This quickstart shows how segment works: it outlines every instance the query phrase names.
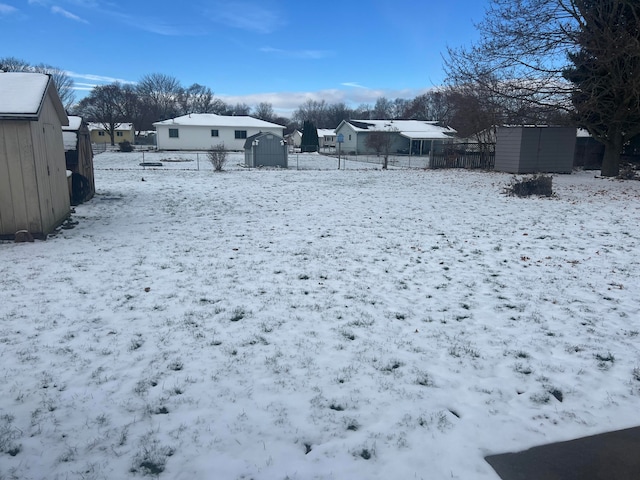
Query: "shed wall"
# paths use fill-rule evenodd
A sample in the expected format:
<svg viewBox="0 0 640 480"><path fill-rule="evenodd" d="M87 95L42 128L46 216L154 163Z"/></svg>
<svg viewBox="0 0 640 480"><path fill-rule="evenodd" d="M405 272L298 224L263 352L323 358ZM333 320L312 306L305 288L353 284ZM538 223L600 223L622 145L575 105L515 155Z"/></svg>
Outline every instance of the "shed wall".
<svg viewBox="0 0 640 480"><path fill-rule="evenodd" d="M40 118L36 121L0 121L0 237L10 238L19 230L27 230L37 237L45 237L49 233L68 216L70 209L68 184L66 174L65 159L60 120L51 100L47 95L43 104Z"/></svg>
<svg viewBox="0 0 640 480"><path fill-rule="evenodd" d="M275 167L288 168L287 146L282 144L282 138L276 135L269 137L269 135L258 136L258 145L245 149L245 164L250 167Z"/></svg>
<svg viewBox="0 0 640 480"><path fill-rule="evenodd" d="M572 169L576 139L576 129L571 127L499 127L497 133L495 170L518 174L531 173L570 173Z"/></svg>
<svg viewBox="0 0 640 480"><path fill-rule="evenodd" d="M522 128L498 128L497 132L496 141L495 163L494 170L511 173L519 173L522 131Z"/></svg>

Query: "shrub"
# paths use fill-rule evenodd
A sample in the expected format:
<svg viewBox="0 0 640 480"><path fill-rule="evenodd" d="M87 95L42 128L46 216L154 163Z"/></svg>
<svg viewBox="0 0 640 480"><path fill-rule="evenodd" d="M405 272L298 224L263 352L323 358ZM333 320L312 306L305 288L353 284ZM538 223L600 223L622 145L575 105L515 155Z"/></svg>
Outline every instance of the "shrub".
<svg viewBox="0 0 640 480"><path fill-rule="evenodd" d="M213 167L214 171L218 172L222 171L227 159L228 152L224 148L224 143L219 143L221 144L213 145L207 153L207 156Z"/></svg>
<svg viewBox="0 0 640 480"><path fill-rule="evenodd" d="M635 180L639 179L633 164L629 163L620 165L618 178L625 180Z"/></svg>
<svg viewBox="0 0 640 480"><path fill-rule="evenodd" d="M118 143L120 152L131 152L134 150L134 146L128 141L125 140L125 141Z"/></svg>
<svg viewBox="0 0 640 480"><path fill-rule="evenodd" d="M552 176L539 174L528 178L524 178L519 180L515 179L512 182L511 186L506 187L505 192L510 195L514 195L520 197L526 197L534 195L550 197L553 193L552 188Z"/></svg>

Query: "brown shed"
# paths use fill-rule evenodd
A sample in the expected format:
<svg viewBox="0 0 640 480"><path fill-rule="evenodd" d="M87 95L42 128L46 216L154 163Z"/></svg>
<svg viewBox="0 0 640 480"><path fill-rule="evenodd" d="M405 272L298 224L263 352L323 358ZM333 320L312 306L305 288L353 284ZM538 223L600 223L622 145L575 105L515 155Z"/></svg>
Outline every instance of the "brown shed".
<svg viewBox="0 0 640 480"><path fill-rule="evenodd" d="M87 123L83 121L82 117L76 116L69 116L69 126L62 126L66 163L66 169L72 173L71 202L73 205L77 205L92 198L95 193L95 186L93 162L93 155L90 132Z"/></svg>
<svg viewBox="0 0 640 480"><path fill-rule="evenodd" d="M70 212L70 202L61 125L70 123L50 75L35 73L9 72L0 74L0 238L12 239L18 231L27 230L34 238L43 238L66 219Z"/></svg>

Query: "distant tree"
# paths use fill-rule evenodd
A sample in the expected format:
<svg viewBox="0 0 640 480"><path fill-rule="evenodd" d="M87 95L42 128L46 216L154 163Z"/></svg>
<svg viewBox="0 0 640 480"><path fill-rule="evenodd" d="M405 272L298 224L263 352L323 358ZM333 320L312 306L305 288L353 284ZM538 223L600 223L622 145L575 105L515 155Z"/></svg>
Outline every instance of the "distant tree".
<svg viewBox="0 0 640 480"><path fill-rule="evenodd" d="M245 103L241 103L239 102L232 106L227 106L227 110L225 113L226 115L239 116L248 116L251 111L251 107Z"/></svg>
<svg viewBox="0 0 640 480"><path fill-rule="evenodd" d="M301 141L301 152L317 152L319 147L319 140L318 136L317 129L313 123L309 121L304 122L304 123Z"/></svg>
<svg viewBox="0 0 640 480"><path fill-rule="evenodd" d="M378 156L383 156L383 162L382 169L388 169L388 161L394 141L394 134L398 130L390 126L383 130L373 131L367 134L365 141L365 146L369 149L375 151Z"/></svg>
<svg viewBox="0 0 640 480"><path fill-rule="evenodd" d="M194 113L215 113L216 107L217 107L214 95L210 88L194 82L190 87L180 90L179 103L179 114L184 115Z"/></svg>
<svg viewBox="0 0 640 480"><path fill-rule="evenodd" d="M379 97L376 101L373 110L372 115L374 119L380 119L385 120L394 118L395 108L394 103L385 97Z"/></svg>
<svg viewBox="0 0 640 480"><path fill-rule="evenodd" d="M407 99L401 98L396 98L393 102L393 119L407 119L407 115L406 113L411 103L411 101Z"/></svg>
<svg viewBox="0 0 640 480"><path fill-rule="evenodd" d="M365 120L373 119L372 113L373 111L371 105L362 103L354 110L352 118L356 119Z"/></svg>
<svg viewBox="0 0 640 480"><path fill-rule="evenodd" d="M336 128L343 120L347 120L351 118L354 112L343 102L332 104L327 106L326 113L326 128Z"/></svg>
<svg viewBox="0 0 640 480"><path fill-rule="evenodd" d="M180 110L179 105L179 101L183 94L183 89L178 80L174 77L158 73L144 75L138 83L136 89L139 96L143 104L148 111L152 122L166 120L176 116Z"/></svg>
<svg viewBox="0 0 640 480"><path fill-rule="evenodd" d="M324 100L318 101L309 99L304 104L300 105L293 115L293 120L303 125L305 121L311 122L318 128L335 128L335 126L331 126L327 117L328 104Z"/></svg>
<svg viewBox="0 0 640 480"><path fill-rule="evenodd" d="M42 73L50 75L62 103L67 111L73 106L75 99L74 81L70 78L66 72L56 67L44 64L32 65L25 61L14 57L0 58L0 70L8 72L25 72Z"/></svg>
<svg viewBox="0 0 640 480"><path fill-rule="evenodd" d="M256 118L266 121L271 122L275 117L275 116L272 104L267 102L262 102L254 109L253 116Z"/></svg>
<svg viewBox="0 0 640 480"><path fill-rule="evenodd" d="M602 176L618 176L620 155L626 142L640 134L640 2L627 0L575 0L576 17L580 18L580 31L575 34L575 41L579 47L577 51L569 53L571 64L564 72L564 76L576 86L571 98L575 111L575 118L578 124L584 127L606 147L602 167Z"/></svg>
<svg viewBox="0 0 640 480"><path fill-rule="evenodd" d="M81 100L77 107L77 111L89 121L100 124L110 137L110 141L111 145L115 145L115 130L119 125L127 120L124 111L125 96L122 87L119 83L110 84L94 87L89 95Z"/></svg>

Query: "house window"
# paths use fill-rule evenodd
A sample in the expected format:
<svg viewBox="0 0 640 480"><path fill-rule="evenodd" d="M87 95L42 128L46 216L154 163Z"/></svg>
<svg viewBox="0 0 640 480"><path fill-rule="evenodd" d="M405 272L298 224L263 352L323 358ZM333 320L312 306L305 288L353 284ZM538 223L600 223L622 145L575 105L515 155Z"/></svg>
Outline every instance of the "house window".
<svg viewBox="0 0 640 480"><path fill-rule="evenodd" d="M219 135L219 130L216 129L212 129L211 132L211 137L218 137Z"/></svg>
<svg viewBox="0 0 640 480"><path fill-rule="evenodd" d="M348 136L349 141L351 141L351 134L349 134L349 138Z"/></svg>
<svg viewBox="0 0 640 480"><path fill-rule="evenodd" d="M179 138L179 129L175 128L169 128L169 138Z"/></svg>
<svg viewBox="0 0 640 480"><path fill-rule="evenodd" d="M236 130L235 133L235 139L246 139L247 137L247 131L245 130Z"/></svg>
<svg viewBox="0 0 640 480"><path fill-rule="evenodd" d="M123 132L119 131L117 133L116 131L116 136L119 137L123 137Z"/></svg>
<svg viewBox="0 0 640 480"><path fill-rule="evenodd" d="M103 131L98 131L98 136L105 136L105 132Z"/></svg>

